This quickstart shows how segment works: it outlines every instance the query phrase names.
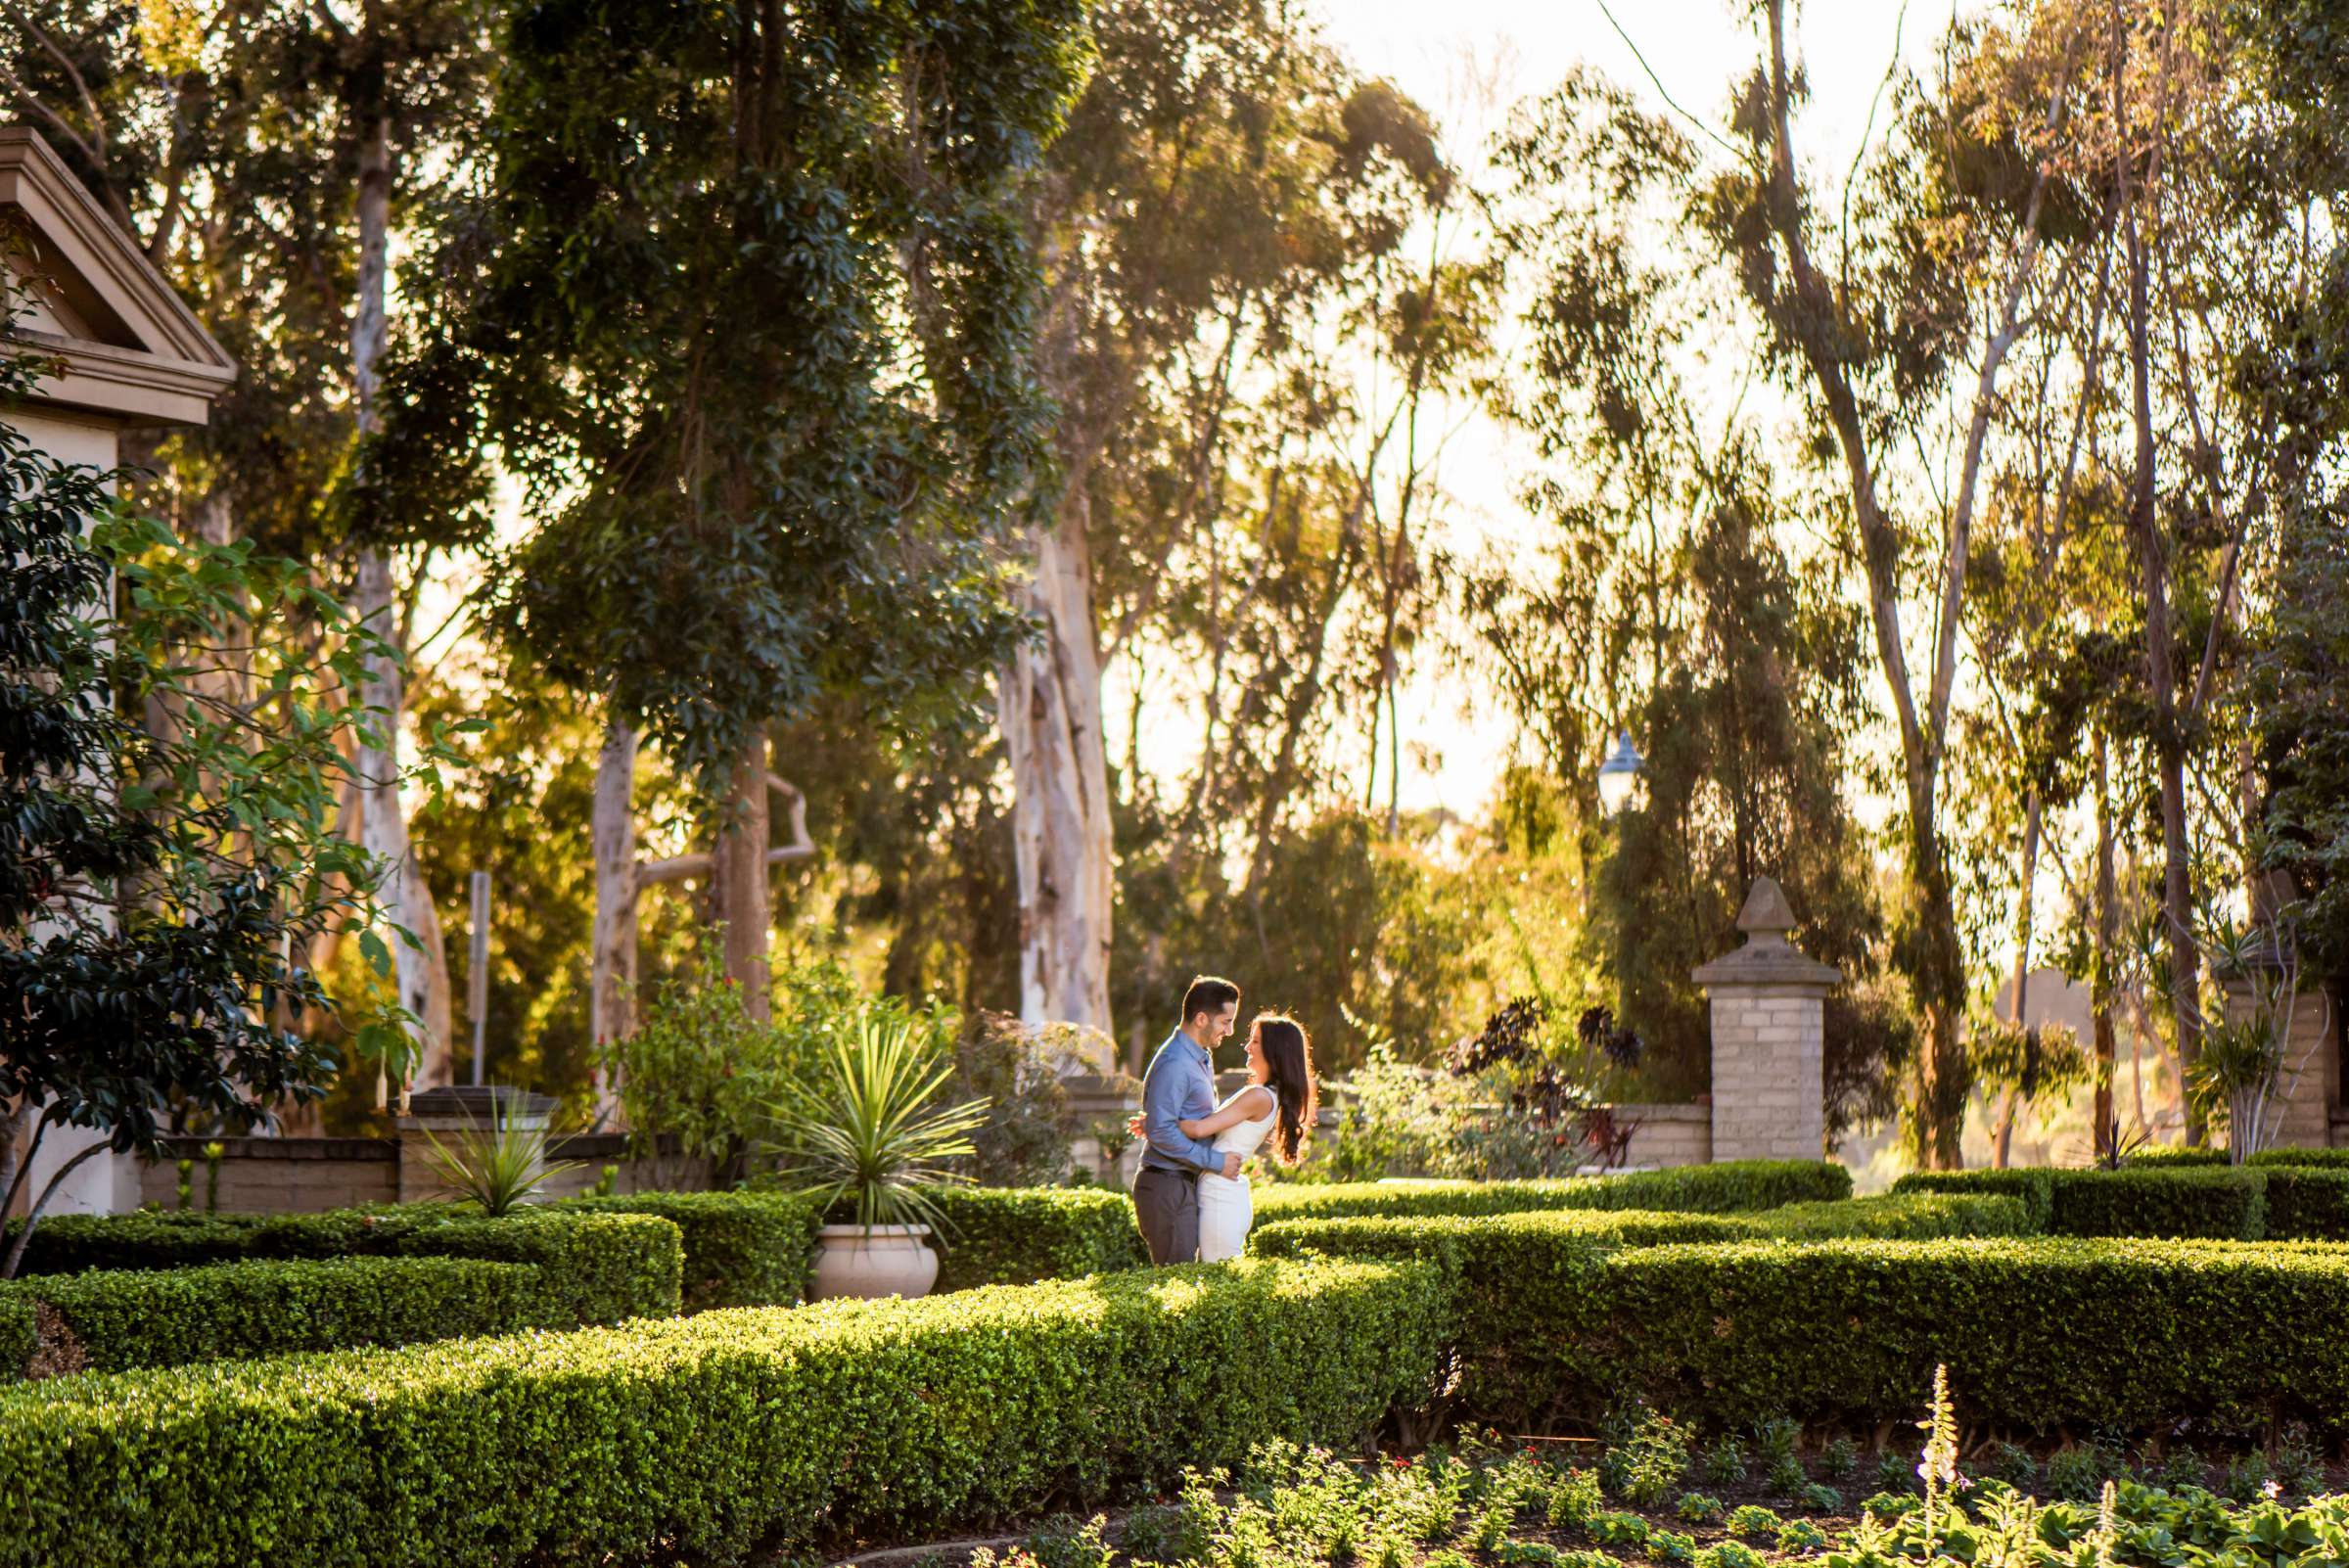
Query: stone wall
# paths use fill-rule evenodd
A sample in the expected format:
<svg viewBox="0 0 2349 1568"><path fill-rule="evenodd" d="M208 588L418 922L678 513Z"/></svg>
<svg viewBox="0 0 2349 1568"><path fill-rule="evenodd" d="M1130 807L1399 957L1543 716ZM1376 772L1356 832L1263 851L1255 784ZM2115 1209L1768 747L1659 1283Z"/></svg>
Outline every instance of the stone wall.
<svg viewBox="0 0 2349 1568"><path fill-rule="evenodd" d="M445 1195L416 1138L333 1137L222 1138L216 1203L208 1203L210 1184L203 1152L209 1139L168 1139L165 1159L140 1167L138 1202L176 1210L179 1159L191 1160L189 1207L242 1213L314 1213L368 1204L412 1201ZM660 1163L629 1158L624 1134L583 1134L552 1140L547 1151L550 1163L577 1162L578 1169L558 1172L543 1184L544 1198L573 1196L598 1184L607 1166L616 1167L614 1192L623 1195L650 1190L702 1188L709 1180L708 1163L670 1155Z"/></svg>

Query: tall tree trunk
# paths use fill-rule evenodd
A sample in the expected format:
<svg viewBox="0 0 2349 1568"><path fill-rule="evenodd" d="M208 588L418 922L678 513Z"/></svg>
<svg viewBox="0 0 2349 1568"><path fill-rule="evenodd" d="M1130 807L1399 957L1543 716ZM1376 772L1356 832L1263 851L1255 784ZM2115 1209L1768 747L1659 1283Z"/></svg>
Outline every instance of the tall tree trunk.
<svg viewBox="0 0 2349 1568"><path fill-rule="evenodd" d="M726 977L742 988L746 1013L763 1023L771 1017L771 972L769 968L770 902L768 893L770 817L768 802L767 736L762 728L755 732L738 761L721 810L712 867L713 910L722 930L722 948Z"/></svg>
<svg viewBox="0 0 2349 1568"><path fill-rule="evenodd" d="M1030 1023L1064 1022L1110 1034L1109 971L1113 914L1113 844L1098 648L1087 538L1089 494L1083 476L1073 475L1062 497L1051 529L1038 533L1027 607L1041 623L1042 636L1017 650L999 677L998 717L1014 781L1012 820L1020 909L1021 1016Z"/></svg>
<svg viewBox="0 0 2349 1568"><path fill-rule="evenodd" d="M366 660L362 700L377 712L383 744L360 751L363 845L388 868L381 896L387 917L414 940L392 942L397 998L419 1021L412 1029L419 1060L414 1080L428 1084L447 1081L449 1074L450 992L443 937L429 892L414 862L400 797L400 730L404 713L404 625L396 611L390 559L378 545L367 544L358 553L356 600L358 619L392 650ZM365 116L359 151L357 196L359 250L350 342L355 425L362 442L382 430L379 364L385 346L390 203L392 184L390 117L378 112Z"/></svg>
<svg viewBox="0 0 2349 1568"><path fill-rule="evenodd" d="M595 779L591 824L596 898L591 944L591 1034L599 1053L593 1079L598 1121L608 1121L615 1107L615 1087L600 1057L605 1047L634 1034L637 970L637 891L632 788L638 744L634 728L615 718L608 724Z"/></svg>
<svg viewBox="0 0 2349 1568"><path fill-rule="evenodd" d="M2116 1064L2112 972L2118 939L2114 837L2110 812L2107 742L2100 728L2095 738L2095 808L2097 838L2092 1001L2096 1077L2093 1141L2099 1159L2113 1152L2115 1128L2113 1084Z"/></svg>
<svg viewBox="0 0 2349 1568"><path fill-rule="evenodd" d="M2164 927L2168 949L2169 991L2182 1076L2190 1075L2200 1054L2199 946L2192 927L2193 905L2184 773L2187 740L2177 699L2166 552L2156 509L2155 445L2149 391L2150 329L2148 305L2148 261L2140 225L2133 211L2127 232L2130 278L2130 346L2135 460L2130 511L2139 553L2144 608L2144 649L2160 797L2164 860ZM2204 1140L2203 1119L2188 1100L2188 1142L2197 1144Z"/></svg>
<svg viewBox="0 0 2349 1568"><path fill-rule="evenodd" d="M2012 1021L2018 1030L2029 1029L2027 1002L2035 907L2033 896L2042 818L2042 800L2036 784L2029 791L2021 865L2017 947L2012 976ZM2009 1088L2002 1107L1994 1164L1999 1169L2009 1169L2012 1132L2021 1107L2019 1089Z"/></svg>

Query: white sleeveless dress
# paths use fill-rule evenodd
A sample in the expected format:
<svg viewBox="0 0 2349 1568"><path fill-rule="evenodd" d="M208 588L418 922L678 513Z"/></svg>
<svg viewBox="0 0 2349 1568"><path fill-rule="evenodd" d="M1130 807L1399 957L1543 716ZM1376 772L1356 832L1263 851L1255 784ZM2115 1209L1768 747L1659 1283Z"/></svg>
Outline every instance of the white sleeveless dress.
<svg viewBox="0 0 2349 1568"><path fill-rule="evenodd" d="M1227 1179L1215 1173L1203 1173L1196 1183L1199 1209L1199 1260L1220 1261L1241 1257L1253 1221L1252 1194L1245 1171L1237 1178ZM1273 1128L1278 1116L1277 1093L1267 1085L1253 1084L1243 1087L1233 1098L1260 1088L1273 1098L1273 1110L1263 1118L1234 1124L1218 1134L1211 1145L1221 1153L1237 1153L1244 1162L1253 1156Z"/></svg>

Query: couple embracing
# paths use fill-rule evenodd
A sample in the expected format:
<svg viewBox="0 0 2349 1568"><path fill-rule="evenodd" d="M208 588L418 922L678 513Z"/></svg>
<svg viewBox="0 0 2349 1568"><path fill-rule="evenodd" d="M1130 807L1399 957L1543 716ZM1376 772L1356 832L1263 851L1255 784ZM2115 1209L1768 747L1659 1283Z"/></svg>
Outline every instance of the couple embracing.
<svg viewBox="0 0 2349 1568"><path fill-rule="evenodd" d="M1224 1260L1240 1256L1253 1222L1253 1204L1245 1168L1269 1135L1280 1162L1293 1166L1318 1109L1310 1038L1299 1023L1267 1011L1253 1019L1245 1045L1248 1082L1220 1105L1216 1102L1213 1052L1236 1028L1241 991L1230 981L1201 976L1190 983L1182 1000L1182 1023L1155 1054L1142 1083L1142 1110L1128 1126L1146 1142L1133 1196L1140 1227L1154 1265Z"/></svg>

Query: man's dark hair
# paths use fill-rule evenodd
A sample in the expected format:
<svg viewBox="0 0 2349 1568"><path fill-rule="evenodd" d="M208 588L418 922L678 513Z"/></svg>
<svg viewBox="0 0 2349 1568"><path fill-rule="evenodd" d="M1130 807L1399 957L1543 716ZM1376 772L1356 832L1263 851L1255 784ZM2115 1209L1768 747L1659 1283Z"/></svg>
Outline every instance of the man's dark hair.
<svg viewBox="0 0 2349 1568"><path fill-rule="evenodd" d="M1210 975L1193 978L1186 989L1182 1003L1182 1023L1186 1025L1194 1018L1202 1014L1213 1014L1237 1004L1241 994L1240 988L1230 981Z"/></svg>

